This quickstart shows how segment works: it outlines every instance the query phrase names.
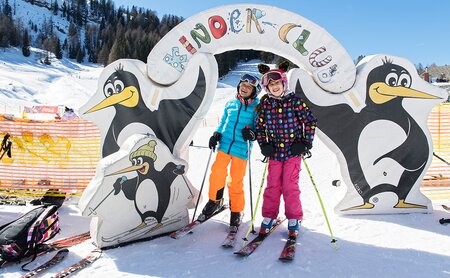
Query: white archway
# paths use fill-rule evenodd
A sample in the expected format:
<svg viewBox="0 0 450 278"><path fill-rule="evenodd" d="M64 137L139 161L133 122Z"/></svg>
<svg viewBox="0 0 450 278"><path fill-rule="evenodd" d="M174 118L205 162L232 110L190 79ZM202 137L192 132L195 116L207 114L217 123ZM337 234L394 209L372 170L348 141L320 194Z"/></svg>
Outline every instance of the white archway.
<svg viewBox="0 0 450 278"><path fill-rule="evenodd" d="M307 19L289 11L270 6L251 4L239 4L219 7L202 12L185 20L169 32L153 49L148 56L147 61L148 76L155 82L166 85L174 83L182 76L187 65L192 57L199 53L217 54L236 49L253 49L271 52L284 57L298 65L303 65L312 75L316 83L324 90L333 93L341 93L349 89L353 86L356 76L356 68L351 58L345 49L325 30Z"/></svg>

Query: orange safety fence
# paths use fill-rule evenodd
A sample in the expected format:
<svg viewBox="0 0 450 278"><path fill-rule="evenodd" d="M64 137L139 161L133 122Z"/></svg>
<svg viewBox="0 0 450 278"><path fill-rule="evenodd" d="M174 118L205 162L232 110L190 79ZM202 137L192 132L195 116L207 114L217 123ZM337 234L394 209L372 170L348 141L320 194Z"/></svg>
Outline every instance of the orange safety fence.
<svg viewBox="0 0 450 278"><path fill-rule="evenodd" d="M447 103L442 103L434 107L428 119L428 126L432 136L433 144L433 151L434 153L432 163L425 175L422 184L422 192L429 197L433 199L445 199L450 200L450 165L446 163L450 163L450 103L446 102Z"/></svg>
<svg viewBox="0 0 450 278"><path fill-rule="evenodd" d="M55 189L76 195L80 195L95 174L95 170L100 158L100 133L98 127L93 123L82 119L68 120L55 120L43 121L24 119L0 115L0 141L6 134L10 134L11 148L11 158L4 154L0 162L0 194L32 196L39 196L48 189Z"/></svg>

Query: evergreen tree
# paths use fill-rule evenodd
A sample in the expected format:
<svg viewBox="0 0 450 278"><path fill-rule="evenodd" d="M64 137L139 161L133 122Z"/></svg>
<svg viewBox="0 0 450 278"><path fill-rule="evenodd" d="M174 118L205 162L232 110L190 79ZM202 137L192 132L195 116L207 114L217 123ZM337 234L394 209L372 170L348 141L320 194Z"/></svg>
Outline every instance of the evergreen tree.
<svg viewBox="0 0 450 278"><path fill-rule="evenodd" d="M103 66L107 66L108 64L109 55L110 51L107 45L108 44L104 44L99 53L98 52L97 62L103 65Z"/></svg>
<svg viewBox="0 0 450 278"><path fill-rule="evenodd" d="M25 57L29 57L31 53L30 51L30 47L31 43L30 44L30 39L28 31L28 29L25 29L23 34L22 45L22 52Z"/></svg>
<svg viewBox="0 0 450 278"><path fill-rule="evenodd" d="M109 64L117 60L122 58L126 58L126 46L125 37L123 33L121 33L117 38L113 45L109 54L108 60L108 64Z"/></svg>
<svg viewBox="0 0 450 278"><path fill-rule="evenodd" d="M365 55L359 55L355 61L354 62L356 66L364 57L365 59Z"/></svg>
<svg viewBox="0 0 450 278"><path fill-rule="evenodd" d="M58 1L56 0L52 3L52 10L54 15L57 15L58 13L59 8L58 3Z"/></svg>
<svg viewBox="0 0 450 278"><path fill-rule="evenodd" d="M61 44L59 38L56 38L56 42L54 50L55 55L57 59L61 60L63 56L63 54Z"/></svg>
<svg viewBox="0 0 450 278"><path fill-rule="evenodd" d="M3 8L3 11L2 11L4 15L12 19L12 9L10 5L9 4L8 0L6 0Z"/></svg>
<svg viewBox="0 0 450 278"><path fill-rule="evenodd" d="M81 47L78 47L76 57L76 59L78 63L82 63L84 58L84 54Z"/></svg>

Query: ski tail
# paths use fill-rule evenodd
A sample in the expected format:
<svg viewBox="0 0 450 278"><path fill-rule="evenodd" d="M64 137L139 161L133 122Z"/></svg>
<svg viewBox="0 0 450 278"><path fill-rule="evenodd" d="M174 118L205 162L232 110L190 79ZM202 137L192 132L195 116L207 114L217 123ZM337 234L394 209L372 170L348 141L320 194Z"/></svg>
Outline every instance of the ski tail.
<svg viewBox="0 0 450 278"><path fill-rule="evenodd" d="M297 234L291 234L293 235L289 235L287 240L285 244L279 257L279 260L284 261L291 261L294 259L296 250L297 240Z"/></svg>
<svg viewBox="0 0 450 278"><path fill-rule="evenodd" d="M97 249L92 250L88 255L79 261L63 270L54 275L53 278L59 278L66 277L85 268L101 257L102 253L101 249L95 248Z"/></svg>
<svg viewBox="0 0 450 278"><path fill-rule="evenodd" d="M61 249L49 260L41 265L37 267L20 277L21 278L29 278L35 276L40 273L50 268L59 263L68 255L69 251L68 249Z"/></svg>
<svg viewBox="0 0 450 278"><path fill-rule="evenodd" d="M207 218L201 221L200 220L196 220L192 222L178 230L171 233L170 236L171 237L175 239L181 238L182 237L193 231L194 229L213 217L227 209L228 209L228 205L224 205L217 210L214 214Z"/></svg>

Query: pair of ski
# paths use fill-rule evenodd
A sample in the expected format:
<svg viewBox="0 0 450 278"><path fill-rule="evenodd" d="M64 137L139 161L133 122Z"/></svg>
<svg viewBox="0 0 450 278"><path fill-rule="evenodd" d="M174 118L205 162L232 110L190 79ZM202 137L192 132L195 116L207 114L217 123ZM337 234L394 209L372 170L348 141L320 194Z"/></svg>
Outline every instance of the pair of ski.
<svg viewBox="0 0 450 278"><path fill-rule="evenodd" d="M88 265L92 263L96 260L101 256L102 252L101 250L96 248L92 251L85 257L79 261L54 275L53 278L61 278L66 277L73 273L78 271L84 268ZM61 249L49 260L43 264L34 269L19 278L29 278L33 277L59 263L68 255L69 251L68 249Z"/></svg>
<svg viewBox="0 0 450 278"><path fill-rule="evenodd" d="M52 251L58 251L52 258L34 269L20 277L23 278L29 278L34 276L48 269L61 262L68 255L69 251L67 248L82 243L90 238L89 232L81 234L72 236L62 239L53 241L53 242L45 245L38 250L37 257L48 253ZM54 277L57 278L65 277L74 272L82 269L89 264L96 260L101 255L101 251L98 248L91 252L91 253L81 260L73 265L54 275Z"/></svg>
<svg viewBox="0 0 450 278"><path fill-rule="evenodd" d="M285 221L285 219L277 219L273 224L267 234L258 234L253 240L248 243L238 251L233 253L242 257L247 257L251 255L263 242L273 231ZM292 261L295 256L296 247L297 243L297 238L296 234L294 235L289 235L287 240L283 248L279 257L279 260L284 261Z"/></svg>
<svg viewBox="0 0 450 278"><path fill-rule="evenodd" d="M201 220L198 219L192 222L178 230L171 233L170 237L177 239L182 237L190 233L192 233L192 231L203 223L220 213L227 209L229 205L223 205L223 206L210 216ZM237 229L230 229L225 239L221 245L225 248L230 248L234 247L235 244L237 239ZM242 213L241 218L243 215Z"/></svg>
<svg viewBox="0 0 450 278"><path fill-rule="evenodd" d="M244 257L248 256L254 252L262 243L285 219L282 220L278 219L272 226L268 233L264 235L259 234L250 242L234 254ZM201 221L197 220L190 223L184 227L170 234L171 238L177 239L182 237L190 233L196 228L211 218L223 211L228 207L224 205L224 206L208 218ZM295 258L296 242L296 236L289 236L283 248L279 258L282 261L291 261ZM237 240L237 230L230 230L222 244L222 247L227 248L233 248Z"/></svg>

